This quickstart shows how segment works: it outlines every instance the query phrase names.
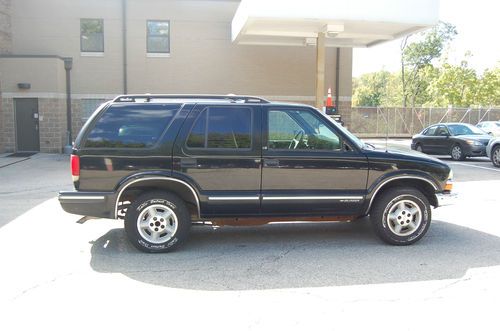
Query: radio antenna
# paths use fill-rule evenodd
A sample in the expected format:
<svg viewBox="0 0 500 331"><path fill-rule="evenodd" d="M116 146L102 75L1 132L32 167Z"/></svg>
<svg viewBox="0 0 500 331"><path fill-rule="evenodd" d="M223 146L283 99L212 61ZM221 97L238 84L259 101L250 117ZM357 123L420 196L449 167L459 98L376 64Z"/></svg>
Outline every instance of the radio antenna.
<svg viewBox="0 0 500 331"><path fill-rule="evenodd" d="M385 147L387 153L388 150L388 143L389 129L389 125L387 117L384 115L384 111L378 107L377 108L377 115L379 112L379 110L382 117L385 122L386 126Z"/></svg>

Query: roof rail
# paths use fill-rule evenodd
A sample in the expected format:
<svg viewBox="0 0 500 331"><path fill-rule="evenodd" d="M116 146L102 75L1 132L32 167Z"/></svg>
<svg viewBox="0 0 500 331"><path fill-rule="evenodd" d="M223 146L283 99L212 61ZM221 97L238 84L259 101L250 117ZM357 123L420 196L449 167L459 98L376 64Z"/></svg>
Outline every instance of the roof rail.
<svg viewBox="0 0 500 331"><path fill-rule="evenodd" d="M135 94L133 95L121 95L116 97L112 102L135 102L139 101L144 102L150 102L151 100L166 99L190 99L197 100L195 99L212 100L224 100L236 103L238 102L247 103L270 103L270 101L262 98L251 96L229 95L208 95L180 94L176 95L172 94Z"/></svg>

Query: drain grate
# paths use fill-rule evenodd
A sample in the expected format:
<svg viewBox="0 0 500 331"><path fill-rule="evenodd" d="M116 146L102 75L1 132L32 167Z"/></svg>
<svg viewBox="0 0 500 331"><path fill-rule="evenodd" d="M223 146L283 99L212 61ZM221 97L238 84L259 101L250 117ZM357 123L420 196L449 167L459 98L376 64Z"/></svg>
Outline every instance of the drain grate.
<svg viewBox="0 0 500 331"><path fill-rule="evenodd" d="M34 155L38 153L36 152L18 152L14 153L7 155L7 157L29 157Z"/></svg>

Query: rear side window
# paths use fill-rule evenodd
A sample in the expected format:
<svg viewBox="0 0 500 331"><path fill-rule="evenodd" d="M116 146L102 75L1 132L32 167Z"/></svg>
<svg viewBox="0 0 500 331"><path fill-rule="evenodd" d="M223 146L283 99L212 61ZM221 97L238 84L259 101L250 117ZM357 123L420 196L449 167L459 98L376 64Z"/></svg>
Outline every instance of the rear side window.
<svg viewBox="0 0 500 331"><path fill-rule="evenodd" d="M437 126L435 126L428 128L424 133L424 135L429 136L434 136L436 132Z"/></svg>
<svg viewBox="0 0 500 331"><path fill-rule="evenodd" d="M100 117L88 136L85 143L85 147L96 148L146 148L151 147L157 142L167 125L170 123L180 106L179 104L136 104L132 105L128 104L117 104L109 107L101 117Z"/></svg>
<svg viewBox="0 0 500 331"><path fill-rule="evenodd" d="M198 117L195 122L188 137L186 144L189 148L209 148L217 149L221 148L230 149L251 149L251 135L252 113L251 108L241 107L210 107L203 110Z"/></svg>

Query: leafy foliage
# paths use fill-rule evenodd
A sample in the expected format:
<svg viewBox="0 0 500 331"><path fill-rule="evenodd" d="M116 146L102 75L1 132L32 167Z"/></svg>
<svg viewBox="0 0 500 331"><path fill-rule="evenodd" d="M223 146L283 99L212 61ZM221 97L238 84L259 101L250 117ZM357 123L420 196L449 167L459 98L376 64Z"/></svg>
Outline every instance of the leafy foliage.
<svg viewBox="0 0 500 331"><path fill-rule="evenodd" d="M442 60L444 51L447 45L457 34L455 27L449 23L440 22L437 26L426 32L417 35L404 38L401 45L401 72L393 73L383 70L377 72L365 74L353 80L353 106L381 106L442 107L452 106L459 107L482 106L487 107L500 105L500 65L485 71L482 76L477 74L475 70L468 65L468 59L473 55L468 52L459 65L450 64L445 56ZM407 42L411 39L417 39L411 43Z"/></svg>
<svg viewBox="0 0 500 331"><path fill-rule="evenodd" d="M433 73L433 67L432 62L440 57L445 47L457 34L456 28L451 24L443 22L439 22L435 27L430 30L416 35L417 40L411 43L407 42L415 36L411 35L404 38L401 44L401 73L403 100L403 107L407 107L407 102L411 100L411 105L414 107L420 94L427 88L428 75Z"/></svg>

